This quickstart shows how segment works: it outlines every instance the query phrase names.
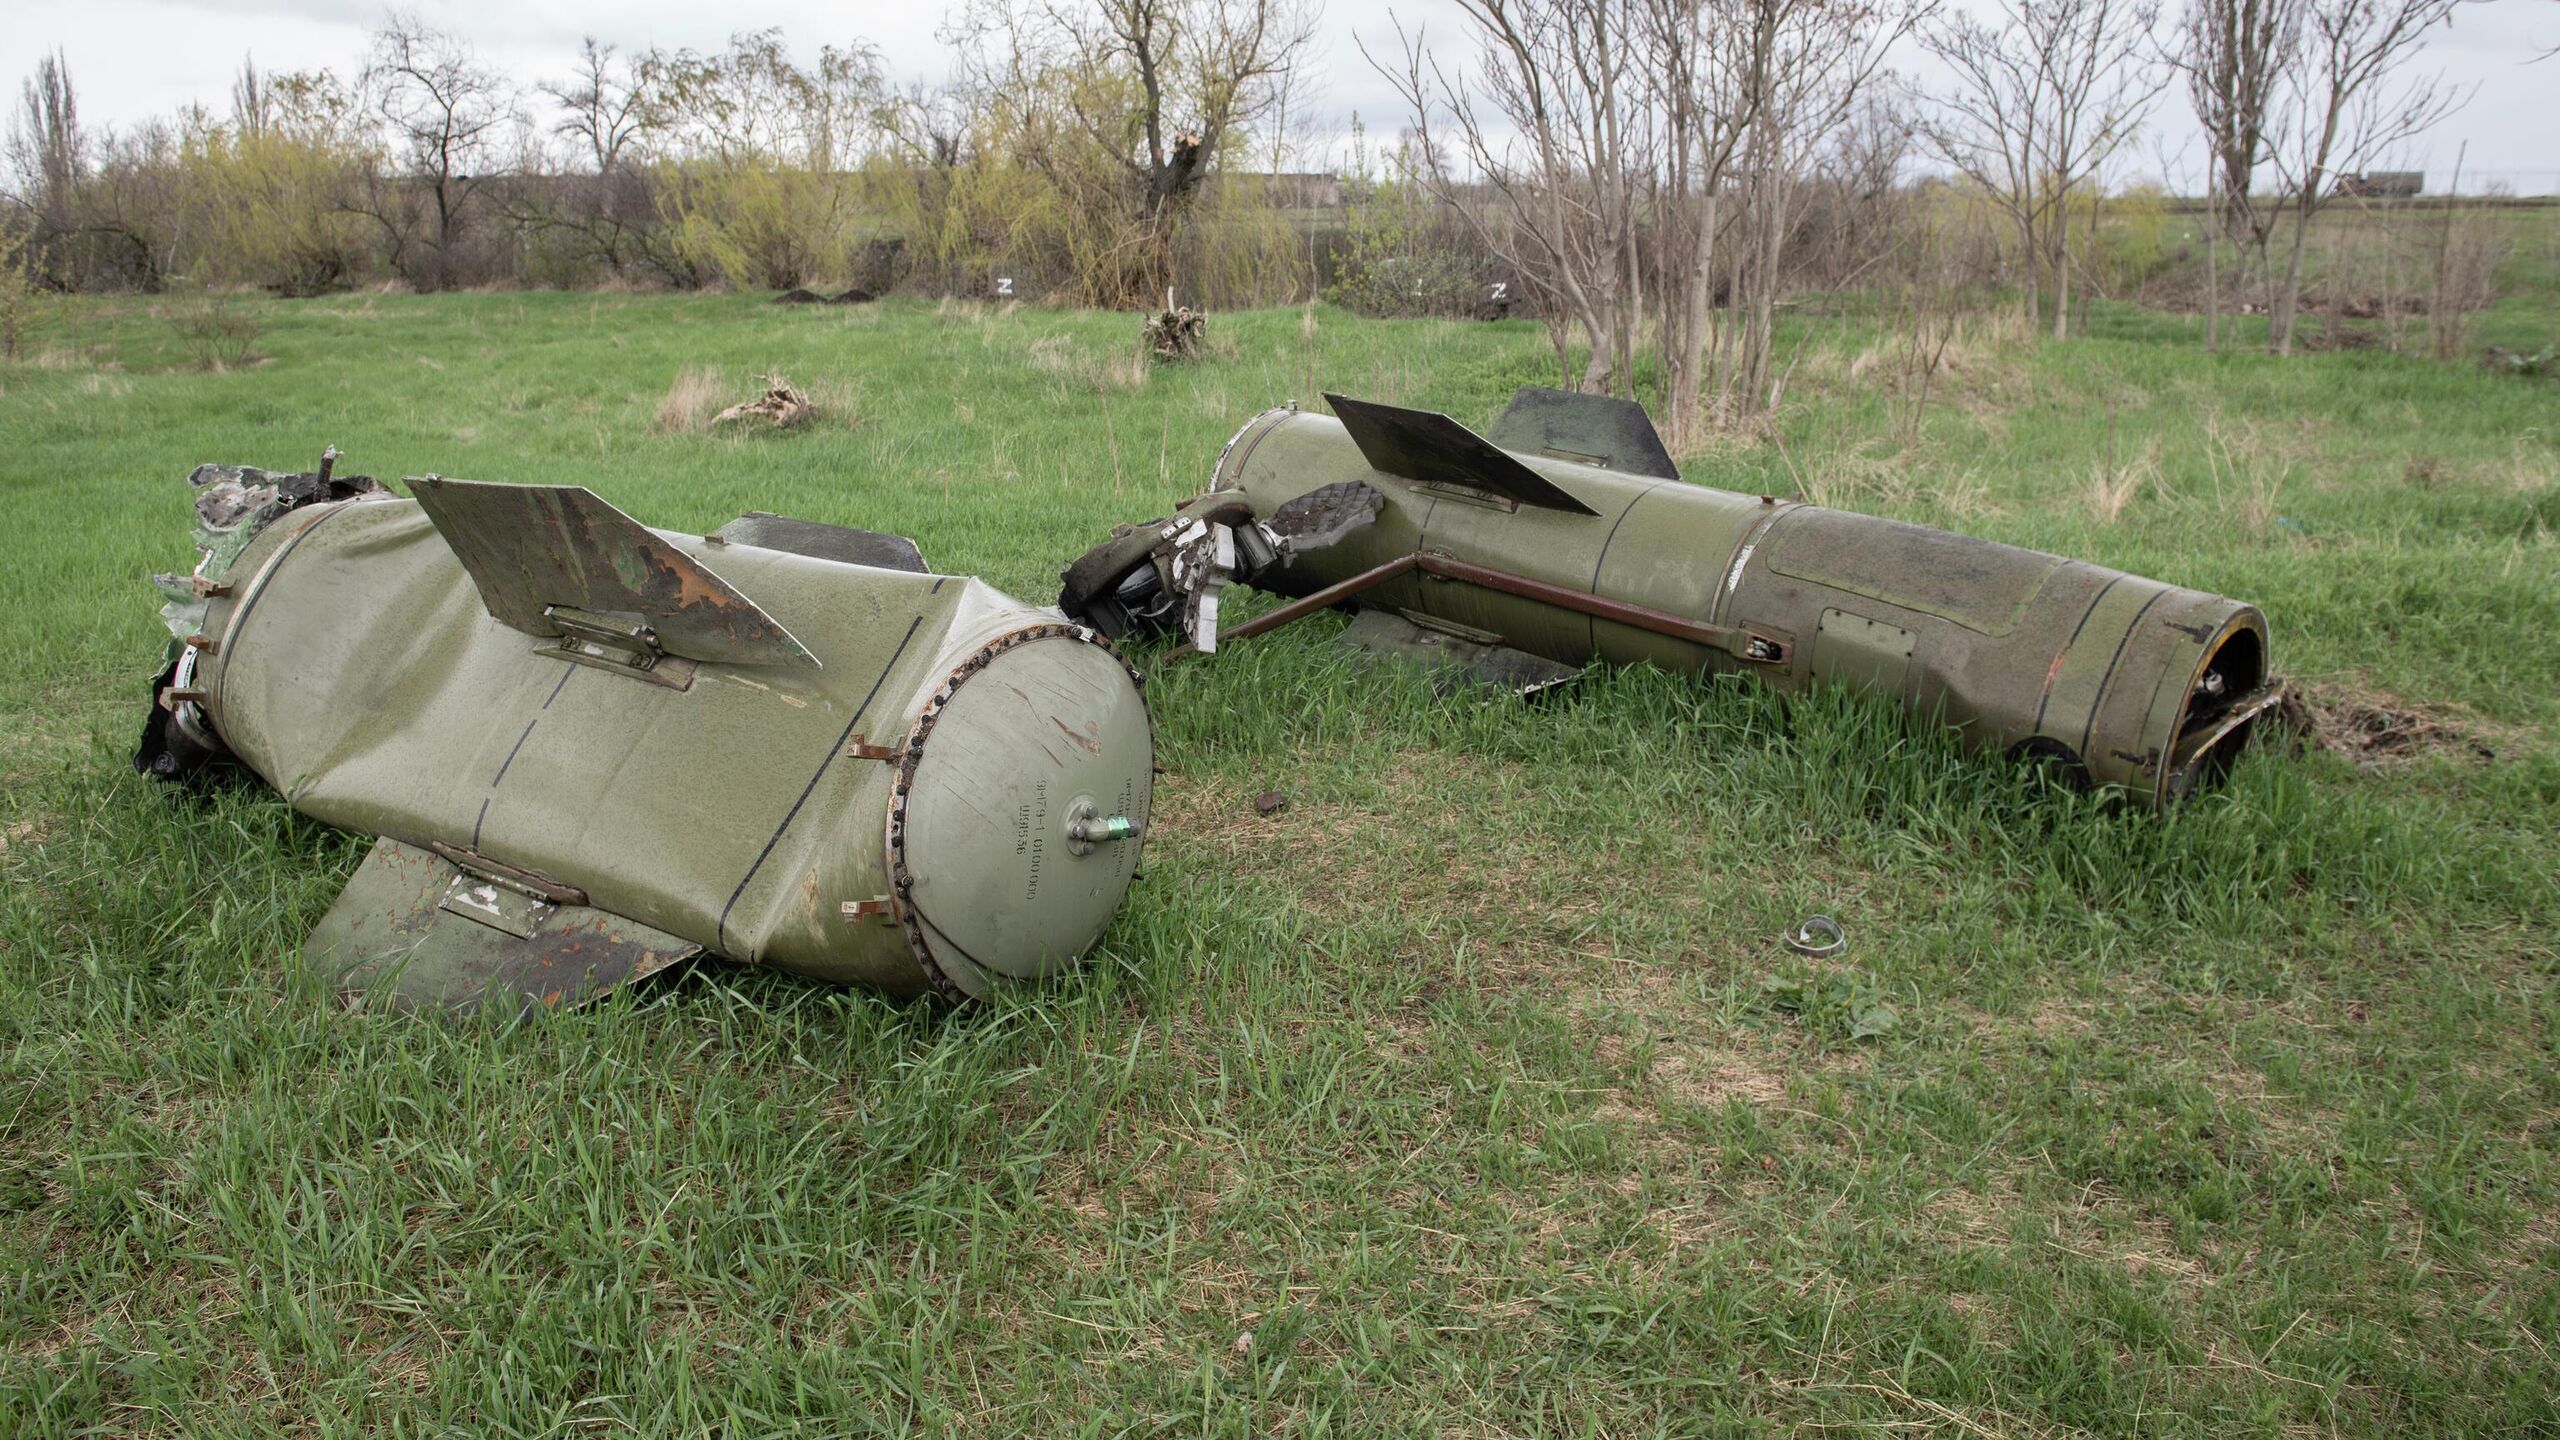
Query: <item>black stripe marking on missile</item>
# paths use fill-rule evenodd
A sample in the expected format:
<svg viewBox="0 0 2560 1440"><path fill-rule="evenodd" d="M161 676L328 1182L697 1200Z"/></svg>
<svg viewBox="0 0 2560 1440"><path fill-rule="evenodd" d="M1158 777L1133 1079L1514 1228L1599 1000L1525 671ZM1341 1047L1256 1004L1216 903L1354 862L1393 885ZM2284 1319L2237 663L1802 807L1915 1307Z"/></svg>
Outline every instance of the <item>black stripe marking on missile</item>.
<svg viewBox="0 0 2560 1440"><path fill-rule="evenodd" d="M2066 656L2077 643L2089 620L2106 597L2126 576L2120 573L2110 579L2095 596L2075 627L2062 652ZM2059 656L2057 666L2049 675L2039 701L2039 707L2030 734L2042 735L2051 693L2059 673Z"/></svg>
<svg viewBox="0 0 2560 1440"><path fill-rule="evenodd" d="M2125 648L2142 619L2149 611L2170 590L2164 587L2150 598L2138 612L2122 634L2106 672L2102 675L2097 695L2092 701L2079 752L2085 764L2096 718L2119 665Z"/></svg>
<svg viewBox="0 0 2560 1440"><path fill-rule="evenodd" d="M247 599L237 616L230 623L228 634L235 637L268 591L283 562L307 536L341 512L348 502L340 502L339 507L328 510L293 534L263 568L265 579Z"/></svg>
<svg viewBox="0 0 2560 1440"><path fill-rule="evenodd" d="M530 721L490 782L490 788L494 789L502 783L505 775L538 721L538 717Z"/></svg>
<svg viewBox="0 0 2560 1440"><path fill-rule="evenodd" d="M1667 481L1658 480L1653 484L1647 486L1634 497L1613 523L1595 562L1589 592L1596 596L1600 593L1600 580L1608 551L1624 521L1644 498ZM1588 648L1597 653L1596 615L1588 618Z"/></svg>
<svg viewBox="0 0 2560 1440"><path fill-rule="evenodd" d="M855 711L835 743L831 745L810 780L729 897L717 921L715 937L719 951L726 952L725 928L727 919L738 901L795 819L835 759L843 753L856 727L908 646L921 623L920 615L911 620L910 626L862 702Z"/></svg>
<svg viewBox="0 0 2560 1440"><path fill-rule="evenodd" d="M491 791L497 788L538 722L538 714L529 723L489 784ZM563 673L539 709L547 710L565 688L568 679L579 667L577 663L571 662L564 665ZM481 836L489 806L493 797L485 797L475 822L471 847L475 852L481 848Z"/></svg>

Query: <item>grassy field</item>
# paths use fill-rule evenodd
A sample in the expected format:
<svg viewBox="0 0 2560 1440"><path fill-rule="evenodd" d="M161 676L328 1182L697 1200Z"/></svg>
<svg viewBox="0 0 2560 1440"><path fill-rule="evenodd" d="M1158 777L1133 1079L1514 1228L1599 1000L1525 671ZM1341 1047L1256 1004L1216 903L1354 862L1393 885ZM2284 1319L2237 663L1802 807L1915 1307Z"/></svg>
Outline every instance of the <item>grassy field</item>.
<svg viewBox="0 0 2560 1440"><path fill-rule="evenodd" d="M1403 675L1349 667L1313 621L1152 683L1165 775L1144 877L1084 978L1019 1002L954 1014L713 964L514 1029L343 1013L287 988L294 950L363 851L247 787L204 800L141 783L123 762L160 641L147 574L189 562L184 473L202 459L301 468L334 442L355 471L584 483L655 525L704 529L751 507L915 534L935 564L1045 599L1066 557L1197 488L1228 431L1262 405L1328 388L1484 418L1552 366L1536 328L1277 312L1218 317L1207 362L1149 372L1127 316L917 304L784 311L753 298L547 295L253 302L261 363L202 373L147 302L83 303L0 375L0 877L0 1434L975 1435L2560 1434L2560 729L2560 386L2372 353L2204 356L2185 321L2102 308L2088 340L2029 348L1969 319L1921 408L1895 337L1837 321L1794 343L1781 445L1736 443L1690 458L1690 477L1946 524L2255 600L2335 745L2254 751L2224 791L2163 821L2054 792L1864 705L1597 672L1548 704L1441 704ZM838 420L794 437L716 438L659 422L778 368L835 403ZM1826 967L1790 958L1775 934L1811 909L1841 917L1852 948Z"/></svg>

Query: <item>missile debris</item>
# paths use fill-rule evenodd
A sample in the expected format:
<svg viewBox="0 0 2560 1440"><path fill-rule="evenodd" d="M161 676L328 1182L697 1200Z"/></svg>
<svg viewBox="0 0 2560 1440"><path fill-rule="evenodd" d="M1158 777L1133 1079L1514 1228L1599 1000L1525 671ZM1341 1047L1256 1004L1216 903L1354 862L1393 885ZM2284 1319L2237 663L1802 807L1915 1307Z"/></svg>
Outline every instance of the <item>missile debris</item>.
<svg viewBox="0 0 2560 1440"><path fill-rule="evenodd" d="M368 480L333 477L334 452L310 475L207 466L195 472L201 563L190 577L162 577L175 644L159 678L137 765L171 779L234 759L316 819L381 838L304 947L308 963L333 985L410 1007L575 1003L700 952L846 984L965 998L1050 976L1098 939L1135 874L1152 794L1152 727L1134 673L1101 634L967 578L930 573L912 540L753 512L704 537L647 529L582 487L413 479L407 501Z"/></svg>
<svg viewBox="0 0 2560 1440"><path fill-rule="evenodd" d="M2217 777L2283 693L2269 678L2266 623L2254 606L2098 566L1905 523L1771 497L1725 492L1683 480L1642 408L1629 401L1526 387L1483 436L1444 415L1327 395L1332 416L1282 406L1251 419L1217 457L1209 489L1160 522L1122 527L1065 572L1061 607L1108 635L1178 631L1200 653L1333 606L1358 609L1344 641L1527 692L1571 678L1588 662L1651 663L1683 675L1749 674L1785 691L1843 685L1943 719L1976 748L2045 762L2077 782L2118 789L2156 808ZM1232 628L1219 621L1219 592L1236 580L1290 601Z"/></svg>

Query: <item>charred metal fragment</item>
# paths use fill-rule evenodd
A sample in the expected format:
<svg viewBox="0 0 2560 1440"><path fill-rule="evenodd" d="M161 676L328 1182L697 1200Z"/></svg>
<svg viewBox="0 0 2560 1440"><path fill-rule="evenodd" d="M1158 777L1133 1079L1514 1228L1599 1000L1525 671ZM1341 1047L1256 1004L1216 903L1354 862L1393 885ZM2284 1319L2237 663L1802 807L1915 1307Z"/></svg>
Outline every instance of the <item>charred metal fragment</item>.
<svg viewBox="0 0 2560 1440"><path fill-rule="evenodd" d="M1354 481L1322 486L1278 505L1266 524L1292 554L1320 550L1343 540L1372 524L1385 504L1385 495L1364 482Z"/></svg>

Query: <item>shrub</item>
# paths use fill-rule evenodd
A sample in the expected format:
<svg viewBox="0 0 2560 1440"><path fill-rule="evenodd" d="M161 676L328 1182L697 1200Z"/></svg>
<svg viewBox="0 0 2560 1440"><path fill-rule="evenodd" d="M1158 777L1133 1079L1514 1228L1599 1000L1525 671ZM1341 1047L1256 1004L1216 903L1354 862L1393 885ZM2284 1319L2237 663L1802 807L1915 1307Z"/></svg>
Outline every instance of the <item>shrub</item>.
<svg viewBox="0 0 2560 1440"><path fill-rule="evenodd" d="M227 294L206 291L176 303L168 313L168 320L182 347L201 369L216 371L245 364L255 358L252 347L265 329L264 321Z"/></svg>

